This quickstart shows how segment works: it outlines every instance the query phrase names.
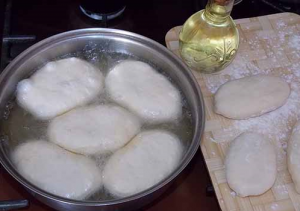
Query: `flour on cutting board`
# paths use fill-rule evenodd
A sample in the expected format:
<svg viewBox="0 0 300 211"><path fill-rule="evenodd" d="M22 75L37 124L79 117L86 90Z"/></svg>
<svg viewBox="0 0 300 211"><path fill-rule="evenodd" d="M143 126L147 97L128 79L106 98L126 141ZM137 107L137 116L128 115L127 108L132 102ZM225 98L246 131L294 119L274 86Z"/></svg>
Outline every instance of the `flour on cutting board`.
<svg viewBox="0 0 300 211"><path fill-rule="evenodd" d="M285 153L286 143L292 130L292 126L300 116L300 35L287 33L284 29L283 32L279 34L278 38L275 42L273 36L260 38L264 40L266 51L269 61L276 62L284 52L286 46L288 46L294 57L299 58L299 62L287 64L284 68L284 71L273 71L272 68L259 68L258 65L249 59L247 54L241 52L229 66L218 75L206 75L206 85L209 91L214 94L220 86L228 81L241 78L252 75L263 74L271 74L279 76L286 80L290 84L291 92L286 104L276 110L255 118L251 118L246 120L231 120L232 125L222 130L228 134L232 134L232 139L243 132L250 131L266 135L274 141L283 153ZM259 39L254 39L247 42L251 47L255 49L259 47L260 43ZM215 142L219 143L224 141L214 137ZM285 23L281 23L276 27L285 27Z"/></svg>

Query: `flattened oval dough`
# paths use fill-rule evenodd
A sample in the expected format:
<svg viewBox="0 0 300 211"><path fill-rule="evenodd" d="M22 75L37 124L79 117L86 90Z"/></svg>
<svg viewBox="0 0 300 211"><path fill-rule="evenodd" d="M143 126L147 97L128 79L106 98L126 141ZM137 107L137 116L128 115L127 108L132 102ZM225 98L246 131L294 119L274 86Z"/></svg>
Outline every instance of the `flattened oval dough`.
<svg viewBox="0 0 300 211"><path fill-rule="evenodd" d="M292 177L293 183L294 181L296 191L299 193L300 193L300 121L298 121L294 127L291 138L290 139L288 143L287 156L288 169Z"/></svg>
<svg viewBox="0 0 300 211"><path fill-rule="evenodd" d="M145 63L137 61L123 61L115 66L109 73L105 82L106 88L112 100L127 108L141 117L142 119L151 123L159 123L174 120L180 116L182 112L182 105L179 91L168 81L166 77L159 73L149 65Z"/></svg>
<svg viewBox="0 0 300 211"><path fill-rule="evenodd" d="M89 155L114 151L123 146L135 136L140 130L141 125L139 119L128 111L118 106L110 105L100 105L96 106L93 106L78 108L71 111L63 115L57 117L52 120L48 128L48 136L50 141L70 151L82 154Z"/></svg>
<svg viewBox="0 0 300 211"><path fill-rule="evenodd" d="M100 94L103 89L104 83L104 78L100 70L87 62L76 58L69 58L47 63L47 64L43 67L33 74L30 78L22 80L17 87L17 100L20 106L21 106L37 118L45 120L50 119L76 107L88 103L99 94Z"/></svg>
<svg viewBox="0 0 300 211"><path fill-rule="evenodd" d="M231 189L235 191L238 195L244 197L254 195L258 195L262 194L272 187L275 181L276 177L277 170L276 165L276 155L275 150L273 146L264 136L254 133L243 133L234 140L231 144L228 152L227 152L225 164L226 168L226 175L227 181Z"/></svg>
<svg viewBox="0 0 300 211"><path fill-rule="evenodd" d="M138 193L149 188L158 183L168 176L178 165L182 156L183 151L183 147L178 138L174 135L168 132L160 130L153 130L149 131L146 131L139 134L127 145L112 155L105 166L103 173L103 179L105 188L112 194L118 197L124 197Z"/></svg>
<svg viewBox="0 0 300 211"><path fill-rule="evenodd" d="M245 119L258 116L276 109L284 105L288 98L290 93L290 88L287 82L282 79L278 77L266 75L255 75L236 80L230 81L221 86L215 95L214 100L214 108L215 112L224 116L228 118L237 119Z"/></svg>
<svg viewBox="0 0 300 211"><path fill-rule="evenodd" d="M94 161L84 156L71 153L61 148L56 145L46 141L38 140L40 141L30 141L20 145L12 152L12 159L19 173L30 182L40 188L50 193L63 197L71 199L83 199L89 196L102 187L102 177L100 169Z"/></svg>

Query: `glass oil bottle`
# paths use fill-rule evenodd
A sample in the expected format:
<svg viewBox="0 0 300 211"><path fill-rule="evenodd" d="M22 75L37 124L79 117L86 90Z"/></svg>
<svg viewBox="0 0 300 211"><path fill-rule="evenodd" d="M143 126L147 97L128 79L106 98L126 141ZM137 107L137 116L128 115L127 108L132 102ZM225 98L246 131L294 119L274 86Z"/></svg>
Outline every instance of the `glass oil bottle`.
<svg viewBox="0 0 300 211"><path fill-rule="evenodd" d="M180 52L181 56L188 66L197 71L204 73L215 73L223 69L230 64L236 55L239 43L239 36L237 28L230 15L235 0L208 0L208 2L205 9L198 12L191 16L184 24L179 36Z"/></svg>

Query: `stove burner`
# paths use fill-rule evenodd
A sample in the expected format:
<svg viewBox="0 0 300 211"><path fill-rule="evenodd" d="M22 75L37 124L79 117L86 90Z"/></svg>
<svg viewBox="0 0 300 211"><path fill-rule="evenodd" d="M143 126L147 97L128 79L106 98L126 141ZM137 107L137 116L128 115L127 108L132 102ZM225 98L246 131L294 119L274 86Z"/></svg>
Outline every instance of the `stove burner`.
<svg viewBox="0 0 300 211"><path fill-rule="evenodd" d="M88 9L92 7L91 5L84 5L81 0L79 4L73 3L68 9L69 23L72 29L91 28L95 27L120 29L130 31L134 30L135 24L132 19L131 10L130 6L123 4L117 4L120 6L113 5L113 7L108 7L106 4L106 7L98 8L94 6L96 9L94 9L92 14L94 15L96 11L97 15L93 18L89 15L84 13ZM99 15L100 14L105 14L104 16ZM115 0L108 0L113 1Z"/></svg>
<svg viewBox="0 0 300 211"><path fill-rule="evenodd" d="M242 2L244 0L234 0L234 5L236 5Z"/></svg>
<svg viewBox="0 0 300 211"><path fill-rule="evenodd" d="M82 0L80 5L80 9L86 16L95 20L106 21L114 19L120 16L124 11L126 7L125 1L123 0L116 0L102 1L96 0L98 1L92 0Z"/></svg>
<svg viewBox="0 0 300 211"><path fill-rule="evenodd" d="M259 0L262 2L276 10L280 12L294 12L298 13L298 15L300 11L297 6L295 5L299 4L299 1L297 0ZM295 9L294 8L297 8L295 12Z"/></svg>
<svg viewBox="0 0 300 211"><path fill-rule="evenodd" d="M85 9L80 5L80 9L83 13L84 14L90 18L95 19L93 20L98 20L102 21L102 20L104 21L113 19L120 16L124 11L126 7L125 5L120 11L113 12L115 13L105 14L95 13L87 10Z"/></svg>

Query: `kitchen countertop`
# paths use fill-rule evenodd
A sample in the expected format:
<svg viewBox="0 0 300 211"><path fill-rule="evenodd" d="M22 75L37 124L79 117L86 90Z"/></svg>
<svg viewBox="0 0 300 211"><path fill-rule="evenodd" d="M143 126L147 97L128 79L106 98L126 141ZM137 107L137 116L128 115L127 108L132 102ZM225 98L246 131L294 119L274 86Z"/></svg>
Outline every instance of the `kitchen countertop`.
<svg viewBox="0 0 300 211"><path fill-rule="evenodd" d="M92 27L103 27L103 24L90 20L82 15L78 8L78 1L64 0L65 1L53 0L35 0L17 1L13 1L11 27L11 34L16 35L35 35L37 41L58 33L74 29ZM206 1L196 0L160 0L144 1L132 0L127 3L126 11L121 18L108 23L108 27L123 29L144 35L164 45L164 41L165 35L170 28L178 25L182 25L187 18L194 13L204 7ZM160 197L152 203L142 209L146 211L170 210L174 211L185 210L199 210L214 211L220 209L216 199L213 195L207 197L206 187L210 185L210 180L203 159L200 149L188 166L174 182L168 190ZM48 211L53 210L35 199L0 166L0 200L25 199L29 199L30 203L30 207L23 210L31 210ZM233 19L258 16L275 13L280 11L262 2L263 0L244 0L234 8L232 14ZM28 43L12 47L9 53L12 58L33 43ZM4 5L6 1L0 0L0 35L1 37L3 27ZM300 6L293 3L293 10L298 11ZM103 0L98 2L106 2Z"/></svg>

